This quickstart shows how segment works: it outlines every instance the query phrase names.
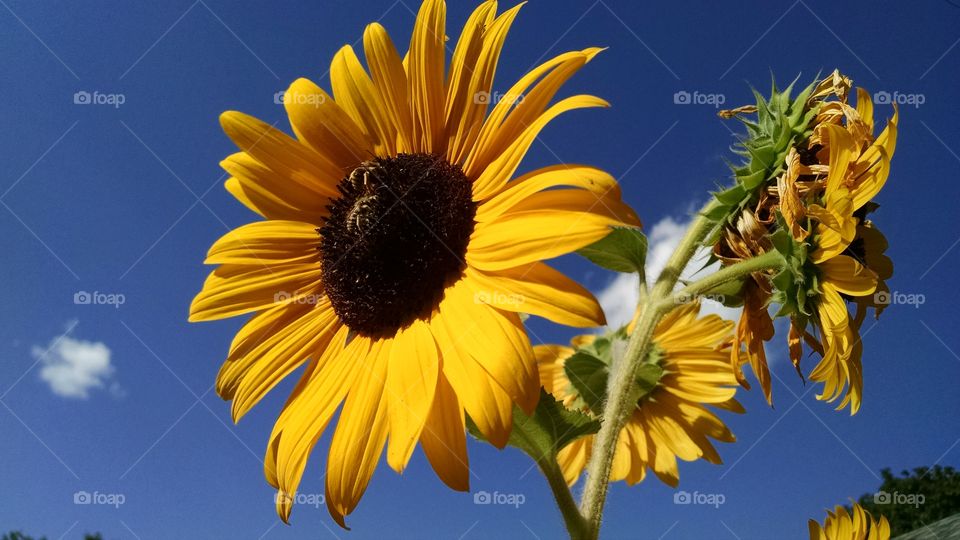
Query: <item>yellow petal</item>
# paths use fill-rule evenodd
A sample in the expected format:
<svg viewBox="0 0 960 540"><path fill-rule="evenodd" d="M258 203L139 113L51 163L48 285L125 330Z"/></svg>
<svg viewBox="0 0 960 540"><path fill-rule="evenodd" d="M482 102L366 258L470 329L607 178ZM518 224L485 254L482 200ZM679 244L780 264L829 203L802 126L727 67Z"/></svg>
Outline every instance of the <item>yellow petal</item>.
<svg viewBox="0 0 960 540"><path fill-rule="evenodd" d="M374 144L374 152L379 156L392 156L396 154L397 131L389 111L369 76L364 69L351 46L347 45L339 50L332 62L330 72L331 84L337 101Z"/></svg>
<svg viewBox="0 0 960 540"><path fill-rule="evenodd" d="M224 265L217 268L209 275L202 289L193 300L190 309L189 321L214 320L268 308L277 303L300 301L304 297L319 291L321 272L319 266L314 264L267 265Z"/></svg>
<svg viewBox="0 0 960 540"><path fill-rule="evenodd" d="M497 158L481 171L466 170L467 177L476 178L473 191L475 201L485 200L499 192L513 175L522 159L540 132L548 123L561 114L568 111L577 109L609 106L608 102L593 96L582 95L571 97L563 100L554 105L527 126Z"/></svg>
<svg viewBox="0 0 960 540"><path fill-rule="evenodd" d="M441 362L443 374L450 384L467 413L484 436L496 447L502 448L506 445L512 426L513 401L507 394L473 359L465 348L453 339L440 317L435 316L430 323L431 330L440 347L442 358Z"/></svg>
<svg viewBox="0 0 960 540"><path fill-rule="evenodd" d="M452 163L462 163L458 153L467 143L458 142L468 138L470 130L475 122L482 122L482 115L486 109L481 110L479 120L473 118L475 96L471 94L471 84L484 41L484 30L495 21L497 4L495 0L490 0L480 4L466 21L454 50L447 79L447 91L445 113L445 122L448 139L447 160Z"/></svg>
<svg viewBox="0 0 960 540"><path fill-rule="evenodd" d="M325 348L341 325L328 300L324 297L317 305L295 321L282 328L278 328L258 346L248 353L254 363L237 387L231 410L234 421L238 421L270 391L273 387L310 357Z"/></svg>
<svg viewBox="0 0 960 540"><path fill-rule="evenodd" d="M525 211L505 214L492 223L478 224L471 237L466 256L468 264L487 271L498 271L567 254L597 241L609 234L611 226L626 225L621 219L601 214L605 207L598 205L589 211L573 211L549 209ZM549 191L539 195L550 195Z"/></svg>
<svg viewBox="0 0 960 540"><path fill-rule="evenodd" d="M580 285L543 263L537 262L491 273L467 267L466 275L478 300L502 310L540 316L561 324L578 327L592 327L607 324L603 312L593 295Z"/></svg>
<svg viewBox="0 0 960 540"><path fill-rule="evenodd" d="M522 131L540 116L561 86L576 72L603 49L589 48L584 50L565 53L548 60L525 75L505 94L507 99L499 100L484 123L475 143L468 156L464 169L473 174L479 174L508 147L510 143L519 137Z"/></svg>
<svg viewBox="0 0 960 540"><path fill-rule="evenodd" d="M469 470L463 408L447 378L441 373L438 378L436 391L429 415L420 436L421 447L438 477L449 487L457 491L469 491Z"/></svg>
<svg viewBox="0 0 960 540"><path fill-rule="evenodd" d="M317 250L319 239L315 225L296 221L270 220L247 224L232 230L216 241L208 251L205 264L263 265L307 263L314 260L319 266L319 254Z"/></svg>
<svg viewBox="0 0 960 540"><path fill-rule="evenodd" d="M328 214L326 207L330 199L322 196L298 183L276 173L243 151L228 157L220 163L221 167L233 176L225 182L225 188L242 203L255 212L269 219L304 221L318 223L320 219Z"/></svg>
<svg viewBox="0 0 960 540"><path fill-rule="evenodd" d="M471 149L482 126L484 116L490 101L492 85L497 64L508 31L523 4L521 3L496 18L484 31L482 37L482 45L474 64L465 66L470 72L471 77L464 96L457 96L464 104L459 116L450 116L447 120L447 132L453 146L447 149L448 159L455 163L462 163ZM455 113L455 108L449 112Z"/></svg>
<svg viewBox="0 0 960 540"><path fill-rule="evenodd" d="M366 29L364 35L364 52L373 82L389 115L393 120L397 133L397 151L407 153L412 151L413 130L407 80L402 61L393 43L385 29L378 23L372 23Z"/></svg>
<svg viewBox="0 0 960 540"><path fill-rule="evenodd" d="M853 296L866 296L875 292L877 284L877 275L853 258L845 255L840 255L820 263L816 266L823 272L823 279L841 292Z"/></svg>
<svg viewBox="0 0 960 540"><path fill-rule="evenodd" d="M437 153L443 152L445 143L444 122L445 80L445 30L446 8L444 0L425 0L422 5L416 20L411 40L407 62L407 77L413 114L414 152Z"/></svg>
<svg viewBox="0 0 960 540"><path fill-rule="evenodd" d="M265 458L265 471L268 481L276 487L282 495L278 500L278 513L283 521L288 521L292 503L312 449L323 433L331 417L352 387L354 381L362 370L371 345L368 339L354 339L345 349L340 346L349 331L344 325L332 341L333 345L327 349L313 368L310 377L283 409L276 423Z"/></svg>
<svg viewBox="0 0 960 540"><path fill-rule="evenodd" d="M230 346L227 358L218 374L216 382L216 390L219 396L225 400L233 399L237 387L244 376L257 359L249 353L276 331L295 321L311 307L303 302L295 304L280 304L254 315L235 335Z"/></svg>
<svg viewBox="0 0 960 540"><path fill-rule="evenodd" d="M241 149L274 172L326 198L338 197L336 186L343 177L342 171L327 158L269 125L253 117L234 111L227 111L220 115L221 124L225 132Z"/></svg>
<svg viewBox="0 0 960 540"><path fill-rule="evenodd" d="M539 396L539 381L532 349L522 323L516 314L503 312L480 301L474 294L467 277L446 290L444 299L439 306L439 324L443 324L458 350L467 351L471 358L528 414L532 412Z"/></svg>
<svg viewBox="0 0 960 540"><path fill-rule="evenodd" d="M481 204L477 209L476 222L490 222L534 194L553 187L562 186L579 187L601 196L620 196L620 189L615 179L607 173L594 167L562 164L540 169L524 175L510 182L501 193Z"/></svg>
<svg viewBox="0 0 960 540"><path fill-rule="evenodd" d="M341 177L373 155L373 145L368 137L363 133L358 125L338 103L322 89L308 79L300 78L293 82L284 94L284 104L293 129L298 138L319 153L325 156L342 171Z"/></svg>
<svg viewBox="0 0 960 540"><path fill-rule="evenodd" d="M329 449L326 473L326 504L331 515L340 526L346 528L344 517L353 511L365 491L380 458L388 434L388 404L384 391L390 346L389 341L382 340L373 344L370 353L363 363L363 370L352 386L343 406Z"/></svg>
<svg viewBox="0 0 960 540"><path fill-rule="evenodd" d="M436 343L426 323L416 319L411 326L398 332L390 351L386 388L390 425L390 434L387 455L388 463L396 472L402 472L410 458L429 414L433 403L439 369L439 357Z"/></svg>

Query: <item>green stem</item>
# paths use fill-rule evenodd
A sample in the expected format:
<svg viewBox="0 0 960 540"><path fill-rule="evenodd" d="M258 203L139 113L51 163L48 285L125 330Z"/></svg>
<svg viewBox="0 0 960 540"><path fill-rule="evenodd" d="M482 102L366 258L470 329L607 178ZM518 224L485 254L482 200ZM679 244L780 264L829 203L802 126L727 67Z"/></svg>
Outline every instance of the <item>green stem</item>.
<svg viewBox="0 0 960 540"><path fill-rule="evenodd" d="M649 294L640 304L641 313L622 358L615 358L609 379L607 400L603 411L601 428L595 437L591 459L588 465L586 484L581 501L580 510L588 528L585 538L592 540L598 538L616 444L619 434L635 404L631 400L631 386L642 360L649 352L654 331L659 320L676 305L665 301L671 294L681 274L703 241L716 225L704 216L719 203L712 199L701 211L668 261Z"/></svg>
<svg viewBox="0 0 960 540"><path fill-rule="evenodd" d="M723 268L705 277L686 286L665 300L677 305L687 303L728 282L743 278L755 272L781 267L785 263L782 255L776 251L771 251Z"/></svg>
<svg viewBox="0 0 960 540"><path fill-rule="evenodd" d="M562 471L555 458L536 461L548 482L558 507L563 517L569 535L572 540L580 540L585 538L587 533L587 524L580 512L563 475Z"/></svg>

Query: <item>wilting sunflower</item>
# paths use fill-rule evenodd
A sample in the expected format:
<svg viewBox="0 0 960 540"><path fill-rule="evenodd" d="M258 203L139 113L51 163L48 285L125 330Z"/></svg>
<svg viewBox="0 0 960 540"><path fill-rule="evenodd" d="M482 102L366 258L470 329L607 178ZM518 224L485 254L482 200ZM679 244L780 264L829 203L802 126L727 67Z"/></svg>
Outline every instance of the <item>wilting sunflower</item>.
<svg viewBox="0 0 960 540"><path fill-rule="evenodd" d="M796 266L776 277L762 272L752 275L742 290L744 307L731 356L742 385L748 386L739 371L742 364L750 363L767 399L771 401L770 375L763 344L773 337L772 319L767 310L771 302L782 305L779 315L792 318L788 341L790 356L799 373L804 342L823 357L809 377L825 385L819 399L833 401L843 397L837 409L849 406L852 414L860 408L862 392L861 347L859 329L868 307L883 311L882 293L888 290L885 282L893 273L892 261L884 255L886 239L866 216L878 207L872 201L887 180L896 143L898 119L896 108L884 131L874 137L873 103L867 91L857 88L856 108L847 103L852 81L837 72L806 90L783 111L770 104L788 102L789 90L759 108L762 120L778 119L774 126L798 122L790 128L794 142L787 148L774 148L765 133L745 146L753 156L757 145L770 152L783 151L783 171L760 184L750 206L743 209L732 224L724 227L713 254L728 265L772 250L771 235L784 231L793 242ZM847 301L856 305L856 316L849 316ZM776 140L791 141L786 133Z"/></svg>
<svg viewBox="0 0 960 540"><path fill-rule="evenodd" d="M675 487L679 481L677 457L687 462L702 458L717 465L722 461L708 438L734 443L735 437L726 426L706 405L741 413L743 409L734 398L737 382L728 360L732 324L715 315L698 318L700 304L692 303L674 310L662 319L655 331L652 351L644 366L647 388L637 389L639 397L636 407L619 435L610 477L611 481L625 480L630 486L644 480L648 467L665 483ZM580 407L589 413L599 414L583 405L565 370L565 363L575 352L575 348L553 345L539 345L534 348L540 370L541 383L548 392L569 407ZM575 441L559 451L558 460L568 484L576 483L590 457L594 436L586 436ZM588 343L593 336L580 336L572 344L578 346Z"/></svg>
<svg viewBox="0 0 960 540"><path fill-rule="evenodd" d="M850 318L846 299L865 299L861 309L873 299L880 277L868 265L867 256L887 278L892 274L892 265L884 264L882 235L865 219L868 203L882 188L889 174L890 157L894 150L897 122L896 112L886 131L876 141L872 141L872 106L869 95L861 89L858 93L859 112L846 105L846 125L831 122L830 106L818 115L825 120L815 128L810 145L818 150L818 159L827 165L826 179L820 182L822 204L799 205L783 214L795 240L804 241L808 235L797 219L805 216L814 222L810 241L813 247L809 258L818 288L815 300L816 314L813 319L820 336L819 341L794 324L798 344L790 353L799 364L799 332L823 358L810 374L810 379L825 384L819 399L833 401L843 397L837 409L850 406L851 415L858 411L862 400L862 347L859 334L860 317ZM801 199L798 176L814 174L815 167L800 165L796 159L788 169L781 187L781 209L786 201ZM804 190L817 189L807 185Z"/></svg>
<svg viewBox="0 0 960 540"><path fill-rule="evenodd" d="M809 520L809 528L810 540L889 540L891 536L890 524L884 516L880 516L880 520L876 520L865 509L858 504L853 504L852 513L842 506L838 506L832 511L828 511L828 515L822 527L816 520Z"/></svg>
<svg viewBox="0 0 960 540"><path fill-rule="evenodd" d="M595 48L559 55L526 74L487 115L492 80L502 45L520 6L497 16L497 2L484 2L468 19L445 70L445 3L441 0L427 0L419 10L406 59L395 48L383 27L372 23L364 33L365 68L349 45L337 52L330 69L333 97L305 78L293 82L283 98L295 138L243 113L227 112L220 117L224 130L242 150L221 163L232 176L225 185L231 194L267 220L245 225L225 235L212 246L205 263L217 265L190 307L191 322L255 313L235 337L217 381L218 394L233 401L232 414L237 421L277 383L303 365L303 373L276 422L265 456L265 478L278 489L277 512L286 521L310 452L343 402L329 450L326 471L326 503L339 525L360 501L385 445L389 466L402 472L418 441L439 477L453 489L468 490L468 471L464 426L465 411L489 440L502 448L510 434L514 403L529 413L537 403L539 385L533 353L519 311L577 327L604 324L604 317L591 293L541 262L586 246L605 236L612 226L639 226L635 213L621 202L616 180L602 170L580 165L551 166L511 179L540 130L559 113L607 104L593 96L575 96L548 106L561 85L600 51Z"/></svg>

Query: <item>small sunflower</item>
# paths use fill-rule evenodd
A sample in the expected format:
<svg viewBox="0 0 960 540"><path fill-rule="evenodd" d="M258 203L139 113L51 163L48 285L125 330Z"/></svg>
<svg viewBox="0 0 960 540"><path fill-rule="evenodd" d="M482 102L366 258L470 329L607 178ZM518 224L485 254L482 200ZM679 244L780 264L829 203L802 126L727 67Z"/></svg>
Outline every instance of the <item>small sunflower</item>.
<svg viewBox="0 0 960 540"><path fill-rule="evenodd" d="M341 525L363 495L385 445L388 465L401 473L418 442L438 476L453 489L468 490L465 412L492 443L504 447L511 429L513 404L530 413L539 395L535 359L519 313L538 315L563 324L585 327L604 324L603 314L590 292L540 261L577 250L606 236L612 226L640 226L635 213L621 202L618 185L608 173L584 165L556 165L514 177L522 158L545 125L565 111L608 105L594 96L574 96L550 105L562 84L601 51L593 48L558 55L524 76L495 104L490 103L492 80L504 40L521 6L497 15L497 2L483 2L467 20L446 70L445 2L426 0L418 13L407 57L400 55L382 26L371 23L363 35L366 68L349 45L337 52L330 68L333 97L307 79L296 80L283 95L295 139L255 118L233 111L220 116L225 133L243 150L223 160L229 193L266 220L236 228L214 243L205 262L217 265L190 307L191 322L255 313L235 337L217 380L217 393L232 402L232 415L237 421L282 379L304 368L271 433L265 460L265 477L278 491L277 512L286 522L309 455L342 403L326 462L326 502L331 515Z"/></svg>
<svg viewBox="0 0 960 540"><path fill-rule="evenodd" d="M828 511L828 515L822 527L816 520L809 520L809 528L810 540L888 540L892 537L889 523L883 515L876 521L865 509L858 504L854 504L852 512L839 505L832 511Z"/></svg>
<svg viewBox="0 0 960 540"><path fill-rule="evenodd" d="M676 309L662 319L655 330L653 350L644 366L648 387L637 389L640 396L636 407L619 435L610 477L611 481L625 480L629 486L644 480L647 467L665 483L675 487L679 481L677 458L691 462L701 458L718 465L722 461L708 438L734 443L735 437L727 427L705 404L740 413L744 411L735 398L737 381L728 361L732 324L715 315L698 318L699 304L693 303ZM573 348L555 345L534 346L542 387L568 407L579 407L588 413L599 414L583 405L565 370L565 362L577 351ZM558 460L568 483L572 485L578 479L590 457L593 435L578 439L559 451ZM573 341L574 348L588 343L593 336L582 336Z"/></svg>

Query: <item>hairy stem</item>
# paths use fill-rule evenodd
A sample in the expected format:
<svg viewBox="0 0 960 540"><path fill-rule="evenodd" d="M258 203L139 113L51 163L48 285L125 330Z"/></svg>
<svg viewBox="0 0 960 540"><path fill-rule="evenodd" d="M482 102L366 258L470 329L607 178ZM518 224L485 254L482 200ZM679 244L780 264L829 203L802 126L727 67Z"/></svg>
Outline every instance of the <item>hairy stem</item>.
<svg viewBox="0 0 960 540"><path fill-rule="evenodd" d="M572 540L580 540L585 538L588 530L587 524L580 512L568 486L561 470L555 458L536 461L538 465L548 482L558 507L563 517L569 535Z"/></svg>
<svg viewBox="0 0 960 540"><path fill-rule="evenodd" d="M588 528L586 538L592 540L598 538L617 439L635 405L631 400L631 384L642 361L648 354L656 326L660 319L675 306L672 302L667 302L683 271L715 224L704 216L718 203L712 199L701 211L689 228L650 291L639 303L640 317L630 337L626 351L621 358L614 358L609 380L607 400L603 411L601 427L595 438L590 461L587 468L587 479L580 507L581 512Z"/></svg>

